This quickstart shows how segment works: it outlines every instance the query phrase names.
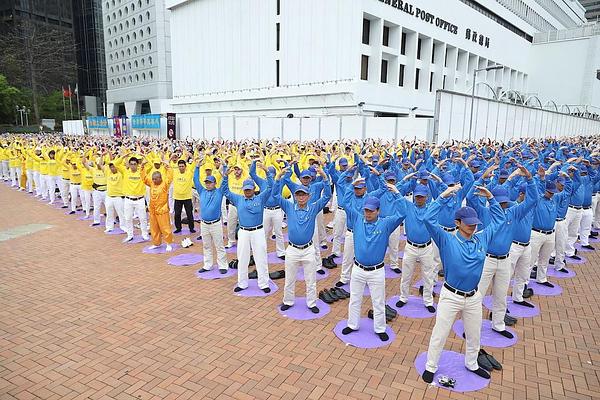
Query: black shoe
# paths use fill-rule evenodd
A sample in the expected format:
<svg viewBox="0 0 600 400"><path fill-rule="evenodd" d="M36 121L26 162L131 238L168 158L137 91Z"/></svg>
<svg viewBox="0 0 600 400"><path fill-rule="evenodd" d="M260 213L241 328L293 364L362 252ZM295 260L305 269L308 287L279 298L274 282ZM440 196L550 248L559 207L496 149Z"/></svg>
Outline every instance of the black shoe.
<svg viewBox="0 0 600 400"><path fill-rule="evenodd" d="M345 335L349 334L356 331L357 330L352 329L348 327L346 327L342 330L342 334Z"/></svg>
<svg viewBox="0 0 600 400"><path fill-rule="evenodd" d="M320 269L316 271L316 273L321 275L325 275L325 271L321 269Z"/></svg>
<svg viewBox="0 0 600 400"><path fill-rule="evenodd" d="M256 270L249 272L248 275L248 279L258 279L258 275Z"/></svg>
<svg viewBox="0 0 600 400"><path fill-rule="evenodd" d="M523 298L529 298L533 296L534 294L534 293L533 289L529 288L525 288L523 292Z"/></svg>
<svg viewBox="0 0 600 400"><path fill-rule="evenodd" d="M574 253L574 255L577 255L578 253L578 249L575 248Z"/></svg>
<svg viewBox="0 0 600 400"><path fill-rule="evenodd" d="M335 292L333 289L325 289L325 290L333 300L333 301L337 301L341 299Z"/></svg>
<svg viewBox="0 0 600 400"><path fill-rule="evenodd" d="M493 368L494 369L498 370L502 370L502 366L491 354L487 353L484 349L480 349L479 355L484 355Z"/></svg>
<svg viewBox="0 0 600 400"><path fill-rule="evenodd" d="M350 296L350 294L344 290L335 287L329 290L332 291L336 294L338 298L343 299L349 298Z"/></svg>
<svg viewBox="0 0 600 400"><path fill-rule="evenodd" d="M203 268L200 269L196 272L200 273L204 273L209 272L211 271Z"/></svg>
<svg viewBox="0 0 600 400"><path fill-rule="evenodd" d="M329 247L325 244L324 244L320 246L322 250L325 250Z"/></svg>
<svg viewBox="0 0 600 400"><path fill-rule="evenodd" d="M319 292L319 296L318 297L327 304L332 304L334 301L331 297L326 291L323 290Z"/></svg>
<svg viewBox="0 0 600 400"><path fill-rule="evenodd" d="M279 259L284 260L285 260L285 255L281 255L283 256L277 256Z"/></svg>
<svg viewBox="0 0 600 400"><path fill-rule="evenodd" d="M491 329L495 332L509 339L515 338L514 337L514 335L508 331L506 330L500 331L493 329Z"/></svg>
<svg viewBox="0 0 600 400"><path fill-rule="evenodd" d="M72 215L76 213L76 211L73 211L69 212L69 215Z"/></svg>
<svg viewBox="0 0 600 400"><path fill-rule="evenodd" d="M400 268L391 268L391 270L397 274L401 274L401 272L402 272Z"/></svg>
<svg viewBox="0 0 600 400"><path fill-rule="evenodd" d="M509 326L513 326L517 323L517 319L507 314L505 314L504 321L505 325Z"/></svg>
<svg viewBox="0 0 600 400"><path fill-rule="evenodd" d="M400 300L398 300L395 305L397 306L395 307L402 308L405 304L406 306L406 302L404 302Z"/></svg>
<svg viewBox="0 0 600 400"><path fill-rule="evenodd" d="M589 236L590 238L594 238L598 236L599 235L598 232L591 231Z"/></svg>
<svg viewBox="0 0 600 400"><path fill-rule="evenodd" d="M533 269L532 270L530 273L530 279L536 279L537 277L537 270Z"/></svg>
<svg viewBox="0 0 600 400"><path fill-rule="evenodd" d="M581 258L579 256L575 255L571 256L568 256L568 258L579 261L581 261Z"/></svg>
<svg viewBox="0 0 600 400"><path fill-rule="evenodd" d="M249 262L249 266L255 266L255 261L253 255L251 255L250 258Z"/></svg>
<svg viewBox="0 0 600 400"><path fill-rule="evenodd" d="M69 206L63 206L60 208L65 209L69 208L67 207Z"/></svg>
<svg viewBox="0 0 600 400"><path fill-rule="evenodd" d="M264 293L270 293L271 291L270 287L265 288L261 289Z"/></svg>
<svg viewBox="0 0 600 400"><path fill-rule="evenodd" d="M438 276L440 277L444 277L445 275L444 271L442 270L444 269L440 269L438 272Z"/></svg>
<svg viewBox="0 0 600 400"><path fill-rule="evenodd" d="M551 257L549 260L549 264L554 265L555 261L555 257Z"/></svg>
<svg viewBox="0 0 600 400"><path fill-rule="evenodd" d="M485 379L490 379L491 377L489 373L482 368L481 367L476 370L468 370L471 372Z"/></svg>
<svg viewBox="0 0 600 400"><path fill-rule="evenodd" d="M350 293L345 290L346 289L340 288L336 288L336 290L340 293L346 298L350 298Z"/></svg>
<svg viewBox="0 0 600 400"><path fill-rule="evenodd" d="M551 288L554 288L554 285L552 283L548 282L544 282L542 283L538 282L538 284Z"/></svg>
<svg viewBox="0 0 600 400"><path fill-rule="evenodd" d="M394 316L392 314L387 312L387 309L385 314L386 322L391 322L394 318ZM374 311L371 309L369 309L367 315L368 318L370 319L374 319Z"/></svg>
<svg viewBox="0 0 600 400"><path fill-rule="evenodd" d="M390 306L388 305L385 306L386 314L388 313L394 317L394 318L398 315L397 311Z"/></svg>
<svg viewBox="0 0 600 400"><path fill-rule="evenodd" d="M238 268L238 260L236 259L232 260L231 260L228 265L229 269L233 269L237 270Z"/></svg>
<svg viewBox="0 0 600 400"><path fill-rule="evenodd" d="M526 301L514 301L513 299L513 304L517 304L521 306L532 308L536 307L533 304Z"/></svg>
<svg viewBox="0 0 600 400"><path fill-rule="evenodd" d="M327 214L331 213L330 208L329 210L329 206L328 208L327 206L323 208L323 214Z"/></svg>
<svg viewBox="0 0 600 400"><path fill-rule="evenodd" d="M330 256L331 257L322 258L322 266L329 269L332 269L337 267L337 264L334 262L332 257Z"/></svg>
<svg viewBox="0 0 600 400"><path fill-rule="evenodd" d="M314 307L310 307L309 309L312 313L317 314L320 312L319 308L316 306L312 306Z"/></svg>
<svg viewBox="0 0 600 400"><path fill-rule="evenodd" d="M423 296L424 286L421 285L421 287L420 285L418 291L421 296Z"/></svg>
<svg viewBox="0 0 600 400"><path fill-rule="evenodd" d="M596 249L592 246L588 244L589 245L582 245L581 247L592 251Z"/></svg>
<svg viewBox="0 0 600 400"><path fill-rule="evenodd" d="M279 271L275 271L269 272L269 275L270 279L275 280L281 279L285 278L285 270L277 270Z"/></svg>
<svg viewBox="0 0 600 400"><path fill-rule="evenodd" d="M569 271L565 268L561 268L554 270L557 272L565 273L569 273Z"/></svg>
<svg viewBox="0 0 600 400"><path fill-rule="evenodd" d="M92 223L91 225L92 227L97 226L101 225L99 224L101 223Z"/></svg>
<svg viewBox="0 0 600 400"><path fill-rule="evenodd" d="M219 272L220 270L220 274L226 274L227 273L227 269L220 269Z"/></svg>
<svg viewBox="0 0 600 400"><path fill-rule="evenodd" d="M202 236L199 236L195 239L198 241L202 241Z"/></svg>
<svg viewBox="0 0 600 400"><path fill-rule="evenodd" d="M429 371L425 370L422 375L422 379L427 383L429 384L433 382L434 373Z"/></svg>
<svg viewBox="0 0 600 400"><path fill-rule="evenodd" d="M291 305L281 304L280 309L281 311L285 311L291 308L292 307Z"/></svg>
<svg viewBox="0 0 600 400"><path fill-rule="evenodd" d="M182 230L180 229L175 229L177 230L173 231L174 234L181 233Z"/></svg>
<svg viewBox="0 0 600 400"><path fill-rule="evenodd" d="M479 366L489 372L493 370L494 369L490 362L484 353L483 355L480 349L480 351L477 360Z"/></svg>
<svg viewBox="0 0 600 400"><path fill-rule="evenodd" d="M384 342L389 340L389 335L385 332L381 333L376 333L382 342L383 340Z"/></svg>
<svg viewBox="0 0 600 400"><path fill-rule="evenodd" d="M235 287L234 290L234 292L241 292L239 291L245 290L239 287Z"/></svg>
<svg viewBox="0 0 600 400"><path fill-rule="evenodd" d="M431 306L426 306L426 309L431 313L435 313L436 311L435 307Z"/></svg>
<svg viewBox="0 0 600 400"><path fill-rule="evenodd" d="M196 230L194 229L189 229L189 232L192 233L196 233Z"/></svg>
<svg viewBox="0 0 600 400"><path fill-rule="evenodd" d="M335 286L339 288L340 287L344 286L345 284L343 282L339 281L337 282L336 282Z"/></svg>
<svg viewBox="0 0 600 400"><path fill-rule="evenodd" d="M276 235L272 235L271 238L273 240L277 239L276 238Z"/></svg>

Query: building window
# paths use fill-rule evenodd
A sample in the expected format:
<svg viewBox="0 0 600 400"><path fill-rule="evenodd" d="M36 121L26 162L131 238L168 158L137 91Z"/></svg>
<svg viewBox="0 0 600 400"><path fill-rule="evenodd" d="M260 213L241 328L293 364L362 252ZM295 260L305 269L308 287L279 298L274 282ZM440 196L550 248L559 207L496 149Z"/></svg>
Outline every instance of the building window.
<svg viewBox="0 0 600 400"><path fill-rule="evenodd" d="M382 41L384 46L388 46L389 48L389 43L390 29L388 26L384 26L383 29L383 39Z"/></svg>
<svg viewBox="0 0 600 400"><path fill-rule="evenodd" d="M142 80L145 81L146 79L146 74L144 73L142 73Z"/></svg>
<svg viewBox="0 0 600 400"><path fill-rule="evenodd" d="M148 42L147 44L148 50L151 50L152 46L151 42Z"/></svg>
<svg viewBox="0 0 600 400"><path fill-rule="evenodd" d="M152 80L153 78L153 73L151 70L149 73L149 79Z"/></svg>
<svg viewBox="0 0 600 400"><path fill-rule="evenodd" d="M401 51L400 49L401 55L405 55L406 53L406 44L407 36L405 32L402 32L401 37Z"/></svg>
<svg viewBox="0 0 600 400"><path fill-rule="evenodd" d="M149 22L150 19L150 11L147 11L146 13L146 17Z"/></svg>
<svg viewBox="0 0 600 400"><path fill-rule="evenodd" d="M152 62L152 57L151 56L149 57L148 58L149 65L152 65L153 61Z"/></svg>
<svg viewBox="0 0 600 400"><path fill-rule="evenodd" d="M281 0L277 0L277 15L280 15L281 13Z"/></svg>
<svg viewBox="0 0 600 400"><path fill-rule="evenodd" d="M399 86L402 87L404 86L404 79L405 69L405 65L401 64L400 63L399 80Z"/></svg>
<svg viewBox="0 0 600 400"><path fill-rule="evenodd" d="M446 89L446 75L444 75L443 78L442 89Z"/></svg>
<svg viewBox="0 0 600 400"><path fill-rule="evenodd" d="M279 51L280 49L280 23L276 23L276 51Z"/></svg>
<svg viewBox="0 0 600 400"><path fill-rule="evenodd" d="M417 59L420 60L421 58L421 38L418 38L417 45Z"/></svg>
<svg viewBox="0 0 600 400"><path fill-rule="evenodd" d="M434 72L432 72L430 73L429 88L429 92L432 92L433 90L434 76Z"/></svg>
<svg viewBox="0 0 600 400"><path fill-rule="evenodd" d="M444 67L447 67L448 55L448 51L446 48L444 59Z"/></svg>
<svg viewBox="0 0 600 400"><path fill-rule="evenodd" d="M362 55L361 58L361 80L368 80L368 71L369 57L365 55Z"/></svg>
<svg viewBox="0 0 600 400"><path fill-rule="evenodd" d="M387 83L388 65L388 61L386 60L382 60L381 67L381 83Z"/></svg>
<svg viewBox="0 0 600 400"><path fill-rule="evenodd" d="M431 63L434 63L435 57L436 45L437 44L433 43L432 48L431 59Z"/></svg>
<svg viewBox="0 0 600 400"><path fill-rule="evenodd" d="M279 87L280 85L280 60L276 60L276 86Z"/></svg>
<svg viewBox="0 0 600 400"><path fill-rule="evenodd" d="M370 41L370 20L367 19L363 19L363 24L362 39L362 43L368 45Z"/></svg>
<svg viewBox="0 0 600 400"><path fill-rule="evenodd" d="M415 90L418 90L419 88L419 87L420 69L418 68L416 69L415 82Z"/></svg>
<svg viewBox="0 0 600 400"><path fill-rule="evenodd" d="M148 35L152 34L151 33L151 28L149 27L148 26L146 30Z"/></svg>

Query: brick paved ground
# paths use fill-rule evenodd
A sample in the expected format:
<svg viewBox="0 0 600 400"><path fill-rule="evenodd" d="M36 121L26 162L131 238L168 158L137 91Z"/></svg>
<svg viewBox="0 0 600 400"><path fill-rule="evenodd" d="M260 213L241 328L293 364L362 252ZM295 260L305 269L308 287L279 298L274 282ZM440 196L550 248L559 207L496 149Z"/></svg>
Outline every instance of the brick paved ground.
<svg viewBox="0 0 600 400"><path fill-rule="evenodd" d="M398 339L386 348L369 351L345 346L331 331L338 321L347 317L347 302L332 304L332 312L321 320L302 322L281 318L275 308L281 302L281 291L265 299L239 298L230 293L236 278L219 281L205 281L194 278L195 267L177 268L167 266L168 255L142 255L143 245L121 245L121 236L107 236L57 209L0 184L0 231L36 222L54 226L50 229L0 243L0 399L306 399L381 399L461 398L470 399L600 399L600 333L597 301L594 296L600 293L600 279L594 272L600 265L600 257L588 253L589 263L574 267L578 276L560 282L566 292L560 297L535 297L543 312L537 318L520 320L515 328L521 340L512 348L490 351L504 364L503 372L494 372L488 389L463 395L427 386L421 381L412 363L419 353L425 351L434 320L413 320L400 317L392 323ZM463 351L463 340L451 334L446 348ZM388 280L388 297L398 290L399 280ZM331 287L339 273L339 269L326 282Z"/></svg>

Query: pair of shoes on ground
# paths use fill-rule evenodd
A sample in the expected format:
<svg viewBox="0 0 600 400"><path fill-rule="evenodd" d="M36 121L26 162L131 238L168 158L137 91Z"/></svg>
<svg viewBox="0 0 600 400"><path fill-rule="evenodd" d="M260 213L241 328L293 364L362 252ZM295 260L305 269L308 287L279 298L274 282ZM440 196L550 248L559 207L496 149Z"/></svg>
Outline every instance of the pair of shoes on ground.
<svg viewBox="0 0 600 400"><path fill-rule="evenodd" d="M336 301L346 299L350 297L350 293L344 289L339 287L333 287L335 288L325 289L319 292L319 298L327 304L331 304Z"/></svg>
<svg viewBox="0 0 600 400"><path fill-rule="evenodd" d="M334 262L334 258L337 257L333 254L330 255L330 256L323 258L322 259L322 265L324 268L331 269L337 268L337 264Z"/></svg>
<svg viewBox="0 0 600 400"><path fill-rule="evenodd" d="M293 305L280 304L280 309L283 313L284 312L293 307ZM312 306L314 307L308 307L308 308L312 313L317 314L320 312L319 308L316 306Z"/></svg>
<svg viewBox="0 0 600 400"><path fill-rule="evenodd" d="M388 305L386 305L385 308L385 312L386 322L389 322L396 318L398 314L397 311ZM372 309L369 309L367 315L369 319L373 319L374 317L374 313Z"/></svg>
<svg viewBox="0 0 600 400"><path fill-rule="evenodd" d="M478 361L479 366L489 372L493 370L502 370L502 366L491 354L487 353L484 349L480 349L477 361Z"/></svg>

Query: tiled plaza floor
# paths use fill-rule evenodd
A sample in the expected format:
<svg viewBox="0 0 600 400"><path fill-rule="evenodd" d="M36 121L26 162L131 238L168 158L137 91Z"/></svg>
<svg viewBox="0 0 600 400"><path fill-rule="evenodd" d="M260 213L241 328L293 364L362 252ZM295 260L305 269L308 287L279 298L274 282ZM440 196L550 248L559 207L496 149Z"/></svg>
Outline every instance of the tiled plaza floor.
<svg viewBox="0 0 600 400"><path fill-rule="evenodd" d="M276 308L281 301L283 281L276 281L281 290L267 298L243 298L232 295L235 277L217 281L201 281L193 275L198 266L177 268L166 264L171 255L142 254L145 244L121 245L122 236L109 236L60 210L0 183L0 232L30 224L50 224L51 228L0 242L0 399L304 399L431 399L435 398L478 399L600 399L600 344L599 313L600 279L596 271L600 268L600 253L586 253L587 264L573 266L578 276L559 281L565 292L559 297L533 297L543 312L536 318L519 320L515 328L521 340L514 346L503 350L488 348L505 367L502 372L493 372L490 386L480 391L461 394L425 385L413 366L416 356L426 350L434 319L417 320L399 317L390 324L398 338L386 348L366 350L344 345L332 332L337 322L347 317L347 300L333 303L331 313L321 319L301 322L281 317ZM445 348L463 352L463 339L451 334ZM386 280L388 298L397 293L400 279ZM318 283L320 289L333 285L339 275L338 267L327 280ZM202 251L198 243L190 250L177 250L174 254ZM371 307L368 297L363 304L363 314ZM304 293L303 285L298 285L298 296Z"/></svg>

